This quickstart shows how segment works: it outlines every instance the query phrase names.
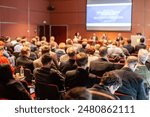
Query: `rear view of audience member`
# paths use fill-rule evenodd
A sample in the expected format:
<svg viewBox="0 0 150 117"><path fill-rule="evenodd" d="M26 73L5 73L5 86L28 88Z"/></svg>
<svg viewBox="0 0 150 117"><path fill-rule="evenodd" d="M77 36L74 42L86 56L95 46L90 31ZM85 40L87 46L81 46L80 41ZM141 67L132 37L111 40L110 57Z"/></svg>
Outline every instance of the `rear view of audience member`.
<svg viewBox="0 0 150 117"><path fill-rule="evenodd" d="M89 75L88 71L86 70L88 61L88 58L86 54L82 52L76 55L76 62L78 67L77 68L77 69L66 72L65 86L68 90L69 89L80 86L87 87L89 83L88 75Z"/></svg>
<svg viewBox="0 0 150 117"><path fill-rule="evenodd" d="M107 52L107 48L106 47L102 47L99 49L99 53L100 57L96 60L90 62L90 69L89 69L91 73L92 73L101 77L104 73L110 71L114 69L114 67L113 63L109 62L107 55L108 55Z"/></svg>
<svg viewBox="0 0 150 117"><path fill-rule="evenodd" d="M69 47L67 50L67 54L69 58L70 59L65 62L61 62L60 65L60 71L64 74L66 74L67 71L76 69L77 67L75 60L76 55L75 51L73 47Z"/></svg>
<svg viewBox="0 0 150 117"><path fill-rule="evenodd" d="M51 65L52 65L52 59L50 55L48 54L44 54L41 59L41 61L43 65L41 68L36 68L34 71L35 82L38 84L39 83L54 84L58 86L59 90L63 90L64 89L63 86L62 80L63 82L64 78L61 73L57 70L53 69Z"/></svg>
<svg viewBox="0 0 150 117"><path fill-rule="evenodd" d="M65 83L66 90L68 90L75 87L89 87L94 84L91 83L95 83L99 82L99 78L95 75L94 74L90 74L87 69L88 57L85 53L82 52L78 54L77 53L76 58L77 68L74 70L73 70L66 72L66 76Z"/></svg>
<svg viewBox="0 0 150 117"><path fill-rule="evenodd" d="M115 92L127 95L126 97L128 98L128 100L129 100L133 99L132 100L134 99L135 100L145 100L147 99L144 87L144 83L143 78L139 76L139 75L134 72L136 68L136 64L137 66L138 61L137 57L133 56L129 56L126 61L124 67L119 70L115 70L114 72L118 74L122 80L122 86ZM125 97L124 100L127 100ZM131 98L129 99L130 98L128 97L133 97Z"/></svg>
<svg viewBox="0 0 150 117"><path fill-rule="evenodd" d="M64 97L65 100L91 100L92 98L92 96L90 92L84 87L77 87L75 88L74 88L68 91L67 92Z"/></svg>
<svg viewBox="0 0 150 117"><path fill-rule="evenodd" d="M30 56L30 48L28 47L23 47L21 50L21 56L17 58L16 63L17 66L22 66L31 70L31 72L32 72L34 68L33 65L33 61L29 58Z"/></svg>
<svg viewBox="0 0 150 117"><path fill-rule="evenodd" d="M150 72L145 64L148 58L149 54L147 50L145 49L140 49L138 53L138 62L137 67L135 71L136 73L140 75L143 79L145 84L145 88L148 89L148 86L150 89ZM148 91L147 93L148 90L146 90L147 95L148 95Z"/></svg>
<svg viewBox="0 0 150 117"><path fill-rule="evenodd" d="M136 45L135 47L135 51L137 54L139 50L142 49L146 49L146 45L144 44L145 40L143 37L141 38L140 39L140 44Z"/></svg>
<svg viewBox="0 0 150 117"><path fill-rule="evenodd" d="M90 93L92 93L92 99L95 100L115 100L120 99L114 95L115 91L120 87L122 83L120 77L118 75L111 71L112 72L107 72L102 76L101 81L99 84L95 84L92 88L88 89L90 90Z"/></svg>
<svg viewBox="0 0 150 117"><path fill-rule="evenodd" d="M30 100L31 98L29 94L26 90L24 86L18 81L14 79L12 74L10 66L7 64L1 64L0 67L0 98L2 98L12 100Z"/></svg>
<svg viewBox="0 0 150 117"><path fill-rule="evenodd" d="M127 49L130 54L134 53L134 48L131 44L131 39L127 39L127 44L123 46L123 47Z"/></svg>

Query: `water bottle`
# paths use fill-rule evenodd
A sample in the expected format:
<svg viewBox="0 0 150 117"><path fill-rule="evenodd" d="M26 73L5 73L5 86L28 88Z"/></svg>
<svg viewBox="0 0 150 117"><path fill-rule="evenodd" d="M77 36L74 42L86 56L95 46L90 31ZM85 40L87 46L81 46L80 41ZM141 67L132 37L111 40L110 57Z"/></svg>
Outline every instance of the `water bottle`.
<svg viewBox="0 0 150 117"><path fill-rule="evenodd" d="M24 69L22 65L20 68L20 76L24 76Z"/></svg>

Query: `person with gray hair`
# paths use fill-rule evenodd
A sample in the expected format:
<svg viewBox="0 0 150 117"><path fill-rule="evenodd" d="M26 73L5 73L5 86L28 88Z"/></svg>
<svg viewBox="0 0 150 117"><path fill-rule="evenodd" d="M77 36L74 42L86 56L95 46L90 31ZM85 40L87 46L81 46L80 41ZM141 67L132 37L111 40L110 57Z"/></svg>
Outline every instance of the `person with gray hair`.
<svg viewBox="0 0 150 117"><path fill-rule="evenodd" d="M149 54L147 50L145 49L140 49L138 53L138 60L137 69L136 67L135 73L139 74L144 80L145 87L147 95L148 95L150 86L150 72L145 64L148 58Z"/></svg>
<svg viewBox="0 0 150 117"><path fill-rule="evenodd" d="M119 70L115 70L114 72L118 74L122 80L122 86L115 92L123 95L125 95L119 98L122 100L133 100L131 99L138 100L146 100L147 98L146 93L144 87L144 83L143 78L138 75L138 74L134 72L136 68L138 61L137 57L133 56L129 56L127 59L123 68Z"/></svg>

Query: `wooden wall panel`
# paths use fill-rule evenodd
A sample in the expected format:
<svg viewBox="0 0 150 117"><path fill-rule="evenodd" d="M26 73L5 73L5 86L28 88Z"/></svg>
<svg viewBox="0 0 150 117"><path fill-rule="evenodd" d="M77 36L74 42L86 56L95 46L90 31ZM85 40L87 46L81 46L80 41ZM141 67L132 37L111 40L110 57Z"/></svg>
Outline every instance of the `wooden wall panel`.
<svg viewBox="0 0 150 117"><path fill-rule="evenodd" d="M21 36L26 36L30 38L31 37L36 35L37 26L43 24L43 21L47 21L47 24L49 24L50 20L50 15L48 10L47 9L48 5L49 7L49 0L4 0L0 0L0 14L1 12L0 19L0 36L3 35L8 35L12 37ZM28 10L29 6L30 8L29 13ZM26 32L29 30L30 30L30 32ZM29 1L29 5L28 2Z"/></svg>

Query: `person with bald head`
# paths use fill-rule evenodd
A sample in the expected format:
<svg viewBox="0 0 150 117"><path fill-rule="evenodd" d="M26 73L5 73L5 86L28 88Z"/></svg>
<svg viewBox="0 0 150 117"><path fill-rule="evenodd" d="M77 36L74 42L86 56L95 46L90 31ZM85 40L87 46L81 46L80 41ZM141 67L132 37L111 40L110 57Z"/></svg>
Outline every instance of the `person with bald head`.
<svg viewBox="0 0 150 117"><path fill-rule="evenodd" d="M137 57L133 56L129 56L127 59L123 68L119 70L115 70L114 72L118 74L122 80L122 86L116 91L117 93L125 95L125 96L121 98L119 99L129 100L133 99L134 100L146 100L147 98L144 87L144 82L142 78L137 74L134 72L136 68L138 61Z"/></svg>

